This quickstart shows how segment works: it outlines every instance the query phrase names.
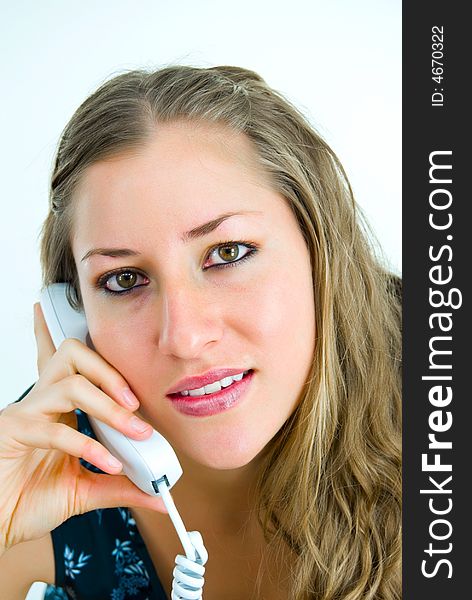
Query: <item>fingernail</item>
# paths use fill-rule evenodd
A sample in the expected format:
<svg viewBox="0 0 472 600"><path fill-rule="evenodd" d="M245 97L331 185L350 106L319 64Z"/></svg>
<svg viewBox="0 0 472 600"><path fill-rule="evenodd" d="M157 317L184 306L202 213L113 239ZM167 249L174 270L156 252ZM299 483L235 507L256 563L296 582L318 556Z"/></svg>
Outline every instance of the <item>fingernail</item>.
<svg viewBox="0 0 472 600"><path fill-rule="evenodd" d="M122 392L122 395L125 402L128 406L132 407L136 407L140 404L138 400L134 394L129 388L125 388Z"/></svg>
<svg viewBox="0 0 472 600"><path fill-rule="evenodd" d="M108 465L113 468L122 468L122 466L123 466L121 462L112 456L110 456L107 461Z"/></svg>
<svg viewBox="0 0 472 600"><path fill-rule="evenodd" d="M149 429L149 425L137 417L133 417L131 420L131 425L134 430L140 433L143 433Z"/></svg>

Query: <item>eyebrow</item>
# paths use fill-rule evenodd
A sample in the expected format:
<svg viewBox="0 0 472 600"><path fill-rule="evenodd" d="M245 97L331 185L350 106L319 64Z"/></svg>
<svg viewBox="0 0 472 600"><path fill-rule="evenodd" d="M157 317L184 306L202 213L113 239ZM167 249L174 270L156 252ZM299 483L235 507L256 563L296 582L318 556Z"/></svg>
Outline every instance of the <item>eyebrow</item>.
<svg viewBox="0 0 472 600"><path fill-rule="evenodd" d="M243 216L249 214L261 214L262 211L250 210L251 211L231 212L222 214L217 217L182 234L181 239L185 244L192 240L204 237L219 227L219 225L232 216ZM86 260L95 255L114 257L139 256L141 253L131 249L125 248L97 248L89 250L82 258L81 262Z"/></svg>

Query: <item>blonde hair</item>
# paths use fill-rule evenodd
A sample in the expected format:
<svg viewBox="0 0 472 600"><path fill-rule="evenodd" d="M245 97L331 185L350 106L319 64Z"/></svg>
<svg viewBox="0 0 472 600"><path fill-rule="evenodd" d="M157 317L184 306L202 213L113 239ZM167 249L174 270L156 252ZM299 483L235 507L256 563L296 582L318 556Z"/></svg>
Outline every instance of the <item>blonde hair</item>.
<svg viewBox="0 0 472 600"><path fill-rule="evenodd" d="M78 306L82 305L77 273L70 245L73 193L85 169L93 163L143 146L160 123L189 120L223 124L247 135L255 147L259 164L268 175L274 190L285 198L297 219L311 257L317 338L310 375L296 410L269 444L257 488L258 515L270 548L289 547L293 552L290 587L293 600L391 600L400 598L401 508L401 335L400 279L385 267L373 248L373 235L354 200L350 184L336 155L296 108L253 71L231 66L204 68L170 65L153 72L137 70L122 73L106 82L80 105L61 135L51 179L50 210L42 228L41 253L44 286L59 281L70 282L70 300Z"/></svg>

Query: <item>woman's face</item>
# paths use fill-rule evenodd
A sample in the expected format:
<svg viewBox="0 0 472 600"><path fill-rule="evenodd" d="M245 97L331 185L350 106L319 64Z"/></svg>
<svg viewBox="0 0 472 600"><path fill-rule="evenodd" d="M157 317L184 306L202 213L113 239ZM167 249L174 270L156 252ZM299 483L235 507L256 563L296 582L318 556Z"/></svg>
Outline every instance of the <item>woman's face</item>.
<svg viewBox="0 0 472 600"><path fill-rule="evenodd" d="M252 145L246 136L217 126L174 123L159 126L151 142L136 152L95 164L87 169L75 196L73 250L90 333L96 350L124 376L140 401L140 414L167 438L178 454L215 469L230 469L247 465L263 449L295 409L310 368L315 344L314 300L309 253L297 223L283 198L272 190L263 174L256 169ZM234 369L234 373L252 370L248 377L209 395L167 396L183 377L204 375L215 369ZM235 214L210 227L201 226L230 213ZM202 387L188 384L187 389ZM118 293L106 293L103 287Z"/></svg>

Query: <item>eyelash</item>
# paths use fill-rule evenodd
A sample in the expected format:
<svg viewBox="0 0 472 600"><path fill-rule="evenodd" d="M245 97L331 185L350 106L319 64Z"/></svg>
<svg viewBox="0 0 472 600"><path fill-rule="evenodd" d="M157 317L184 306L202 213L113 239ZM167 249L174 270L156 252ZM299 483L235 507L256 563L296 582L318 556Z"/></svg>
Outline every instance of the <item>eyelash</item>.
<svg viewBox="0 0 472 600"><path fill-rule="evenodd" d="M106 287L107 281L114 276L124 273L135 273L144 277L140 272L132 268L122 268L108 272L100 276L95 285L97 289L106 294L118 296L130 293L143 285L137 285L131 288L120 291L111 290ZM222 268L233 267L252 257L258 250L257 246L249 242L237 241L227 241L218 244L211 249L208 254L208 258L214 251L227 246L234 245L241 245L245 246L250 250L242 258L231 262L217 264L207 268L206 270L214 268L220 269Z"/></svg>

